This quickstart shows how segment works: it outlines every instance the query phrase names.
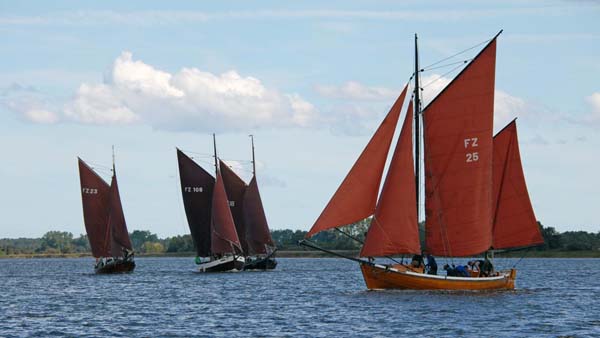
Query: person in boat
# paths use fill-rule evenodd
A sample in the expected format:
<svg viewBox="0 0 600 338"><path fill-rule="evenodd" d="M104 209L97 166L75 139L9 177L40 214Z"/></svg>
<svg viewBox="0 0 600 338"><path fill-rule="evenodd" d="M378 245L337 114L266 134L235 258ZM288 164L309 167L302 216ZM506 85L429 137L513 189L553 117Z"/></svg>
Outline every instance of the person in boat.
<svg viewBox="0 0 600 338"><path fill-rule="evenodd" d="M488 252L485 253L485 258L481 264L480 265L480 276L485 277L489 277L494 275L494 268L492 262L490 261Z"/></svg>
<svg viewBox="0 0 600 338"><path fill-rule="evenodd" d="M438 268L437 263L435 259L430 253L426 252L423 253L426 255L427 263L425 266L427 269L427 273L433 275L437 275L437 270Z"/></svg>
<svg viewBox="0 0 600 338"><path fill-rule="evenodd" d="M447 276L456 276L456 272L453 264L451 268L448 264L445 264L443 267L447 274Z"/></svg>
<svg viewBox="0 0 600 338"><path fill-rule="evenodd" d="M461 265L459 265L454 268L455 274L458 277L470 277L470 274L468 270L467 266Z"/></svg>
<svg viewBox="0 0 600 338"><path fill-rule="evenodd" d="M419 254L415 254L412 258L410 265L414 268L424 268L424 263L423 256Z"/></svg>

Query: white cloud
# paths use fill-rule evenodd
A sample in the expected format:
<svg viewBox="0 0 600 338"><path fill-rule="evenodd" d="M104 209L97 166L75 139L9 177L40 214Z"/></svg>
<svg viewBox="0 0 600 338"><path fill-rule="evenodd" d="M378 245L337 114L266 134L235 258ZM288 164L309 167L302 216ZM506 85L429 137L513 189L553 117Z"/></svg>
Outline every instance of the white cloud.
<svg viewBox="0 0 600 338"><path fill-rule="evenodd" d="M59 109L64 120L88 124L127 124L138 123L147 124L157 129L196 131L221 131L246 130L258 127L308 127L319 117L316 108L297 94L284 94L264 86L260 80L250 76L244 77L233 70L217 75L194 68L184 68L173 74L155 68L139 60L134 60L131 53L123 52L114 62L109 78L102 84L81 84L73 98Z"/></svg>
<svg viewBox="0 0 600 338"><path fill-rule="evenodd" d="M349 81L339 86L327 85L316 85L315 88L316 92L323 96L328 98L339 99L362 100L378 100L393 99L399 95L400 91L382 87L372 87L364 85L356 81Z"/></svg>
<svg viewBox="0 0 600 338"><path fill-rule="evenodd" d="M589 104L591 108L591 112L584 118L585 122L600 123L600 92L596 92L591 95L586 97L585 99L588 104Z"/></svg>
<svg viewBox="0 0 600 338"><path fill-rule="evenodd" d="M30 121L35 123L44 124L51 124L55 123L59 121L59 117L53 112L47 110L41 109L32 109L24 112L24 116Z"/></svg>

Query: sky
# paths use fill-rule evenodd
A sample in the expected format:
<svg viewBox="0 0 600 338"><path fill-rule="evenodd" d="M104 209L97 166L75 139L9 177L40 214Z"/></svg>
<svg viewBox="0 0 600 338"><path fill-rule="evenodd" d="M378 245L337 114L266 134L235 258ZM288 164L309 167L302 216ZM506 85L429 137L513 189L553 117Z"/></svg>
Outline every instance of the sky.
<svg viewBox="0 0 600 338"><path fill-rule="evenodd" d="M600 231L597 209L600 204L600 1L304 1L300 2L258 1L191 2L187 1L111 1L93 2L59 1L0 1L0 187L0 237L37 237L52 229L84 234L77 156L92 164L107 181L110 176L111 148L114 144L120 191L129 230L150 230L162 237L188 233L179 188L175 147L181 148L211 171L212 133L216 133L218 152L245 180L251 176L250 133L255 137L258 179L270 227L309 230L410 77L414 67L414 33L418 34L421 65L426 66L465 50L438 66L470 59L502 28L497 47L495 112L496 131L517 116L523 166L536 216L544 224L562 231L573 230ZM425 102L432 99L461 69L453 66L430 69L422 74Z"/></svg>

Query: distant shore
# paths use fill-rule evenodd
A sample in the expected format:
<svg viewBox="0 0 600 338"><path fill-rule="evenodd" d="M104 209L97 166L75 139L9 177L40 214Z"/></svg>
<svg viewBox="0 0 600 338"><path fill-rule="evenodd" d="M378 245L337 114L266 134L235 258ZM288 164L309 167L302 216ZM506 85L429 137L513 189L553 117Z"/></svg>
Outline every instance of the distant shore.
<svg viewBox="0 0 600 338"><path fill-rule="evenodd" d="M600 258L600 250L586 251L580 251L520 251L500 253L496 253L494 257L501 258L519 258L523 257L528 258ZM24 254L4 255L0 256L0 259L12 259L43 258L72 258L91 257L91 253L68 253L64 254ZM330 255L319 251L299 250L278 250L275 257L284 258L322 258L333 257ZM176 253L136 253L137 257L193 257L196 255L191 252L180 252ZM357 257L359 252L352 250L332 250L335 252L346 256Z"/></svg>

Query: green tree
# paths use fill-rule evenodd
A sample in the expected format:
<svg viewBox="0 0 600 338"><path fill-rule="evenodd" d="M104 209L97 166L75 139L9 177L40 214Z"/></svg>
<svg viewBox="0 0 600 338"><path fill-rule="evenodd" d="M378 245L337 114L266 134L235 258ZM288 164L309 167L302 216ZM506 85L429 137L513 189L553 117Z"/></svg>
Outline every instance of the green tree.
<svg viewBox="0 0 600 338"><path fill-rule="evenodd" d="M89 243L88 236L84 234L80 234L80 236L76 238L73 239L72 242L74 249L75 252L90 252L91 248Z"/></svg>
<svg viewBox="0 0 600 338"><path fill-rule="evenodd" d="M167 243L167 247L166 252L194 252L194 244L191 235L185 235L181 236L176 236L168 238L164 241Z"/></svg>
<svg viewBox="0 0 600 338"><path fill-rule="evenodd" d="M164 247L161 243L157 242L146 242L141 245L140 251L144 253L163 253L164 251Z"/></svg>
<svg viewBox="0 0 600 338"><path fill-rule="evenodd" d="M40 252L57 253L68 253L72 252L73 248L72 241L73 241L73 237L72 233L68 232L54 231L49 231L42 237L41 241Z"/></svg>
<svg viewBox="0 0 600 338"><path fill-rule="evenodd" d="M130 234L130 238L135 251L143 252L142 251L142 245L147 242L159 242L158 236L146 230L135 230Z"/></svg>

